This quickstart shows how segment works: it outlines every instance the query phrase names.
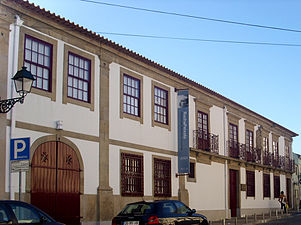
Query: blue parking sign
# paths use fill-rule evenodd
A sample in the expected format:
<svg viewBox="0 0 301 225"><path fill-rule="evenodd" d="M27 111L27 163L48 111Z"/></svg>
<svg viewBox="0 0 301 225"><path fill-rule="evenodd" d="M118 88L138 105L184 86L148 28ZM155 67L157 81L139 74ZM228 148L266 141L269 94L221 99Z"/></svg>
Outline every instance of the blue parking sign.
<svg viewBox="0 0 301 225"><path fill-rule="evenodd" d="M29 160L30 156L30 139L29 137L27 138L23 138L11 139L10 144L10 160Z"/></svg>

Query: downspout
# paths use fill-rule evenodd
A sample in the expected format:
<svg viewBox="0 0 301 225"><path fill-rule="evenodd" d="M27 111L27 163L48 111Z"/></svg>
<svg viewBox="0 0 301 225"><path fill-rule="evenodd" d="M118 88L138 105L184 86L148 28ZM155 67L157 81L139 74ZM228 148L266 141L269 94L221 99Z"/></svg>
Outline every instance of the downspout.
<svg viewBox="0 0 301 225"><path fill-rule="evenodd" d="M225 193L225 215L227 219L229 215L228 214L228 184L227 179L228 181L227 174L228 166L228 162L226 159L224 166L224 173L225 187L224 185ZM227 110L226 106L224 106L223 111L223 126L224 132L223 130L224 136L224 156L226 156L227 149L226 144L226 116Z"/></svg>
<svg viewBox="0 0 301 225"><path fill-rule="evenodd" d="M19 38L20 26L21 26L23 22L18 15L15 15L15 22L13 25L13 33L12 52L12 57L11 70L9 75L8 73L8 77L10 77L14 75L17 71L18 65L18 56L19 42ZM10 127L9 140L11 140L13 136L15 125L15 117L14 110L13 107L10 111ZM10 163L9 164L9 197L10 199L14 199L14 197L12 191L12 180L10 170ZM11 90L10 97L13 98L14 96L14 84L11 79L10 81L11 85ZM9 163L11 161L9 159L8 161Z"/></svg>

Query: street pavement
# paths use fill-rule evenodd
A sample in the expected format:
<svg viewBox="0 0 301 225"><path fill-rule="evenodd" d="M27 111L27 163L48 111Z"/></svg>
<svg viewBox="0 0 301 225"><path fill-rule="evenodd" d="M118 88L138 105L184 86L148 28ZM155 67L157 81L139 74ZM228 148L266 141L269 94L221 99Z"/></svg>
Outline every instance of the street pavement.
<svg viewBox="0 0 301 225"><path fill-rule="evenodd" d="M272 222L264 223L259 223L256 225L300 225L301 223L301 213L295 213L287 217L276 220L270 221Z"/></svg>
<svg viewBox="0 0 301 225"><path fill-rule="evenodd" d="M211 221L210 220L209 225L301 225L301 212L294 212L292 211L287 214L272 212L268 214L262 215L244 217L239 218L235 218L217 221Z"/></svg>

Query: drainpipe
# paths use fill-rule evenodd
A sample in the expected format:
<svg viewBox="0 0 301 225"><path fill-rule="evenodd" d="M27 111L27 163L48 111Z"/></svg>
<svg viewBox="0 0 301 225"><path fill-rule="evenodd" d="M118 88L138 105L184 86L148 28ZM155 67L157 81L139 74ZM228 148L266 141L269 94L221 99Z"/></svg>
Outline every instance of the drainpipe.
<svg viewBox="0 0 301 225"><path fill-rule="evenodd" d="M227 174L228 166L228 162L226 159L224 166L224 171L225 187L224 185L225 193L225 207L226 217L227 219L229 215L228 214L228 189ZM227 110L226 106L224 106L223 111L223 126L224 146L224 154L226 157L226 149L227 151L226 144L226 116Z"/></svg>
<svg viewBox="0 0 301 225"><path fill-rule="evenodd" d="M13 25L12 47L11 70L7 72L9 72L8 77L10 77L14 75L17 71L18 65L18 55L19 43L19 39L20 27L22 26L23 22L18 15L15 15L15 22ZM10 127L9 140L12 139L14 131L15 125L15 117L14 110L13 107L10 111ZM14 199L13 193L12 190L12 181L10 169L10 160L8 160L9 164L9 197L10 199ZM14 96L14 84L12 80L10 80L11 84L11 91L10 95L12 99Z"/></svg>

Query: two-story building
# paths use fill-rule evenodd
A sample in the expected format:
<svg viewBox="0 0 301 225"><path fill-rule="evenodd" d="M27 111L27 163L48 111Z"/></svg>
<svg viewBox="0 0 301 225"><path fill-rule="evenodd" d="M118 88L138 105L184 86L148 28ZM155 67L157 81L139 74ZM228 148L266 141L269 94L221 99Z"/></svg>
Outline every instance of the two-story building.
<svg viewBox="0 0 301 225"><path fill-rule="evenodd" d="M132 51L46 10L22 0L0 0L0 68L0 95L2 99L15 97L11 77L24 65L35 77L32 91L25 99L24 104L17 104L8 114L0 114L0 199L18 199L20 183L18 178L21 173L21 199L36 205L56 218L68 224L92 224L96 222L107 223L126 203L140 200L179 199L191 207L204 214L211 220L265 212L279 207L278 198L282 190L292 200L292 174L293 170L292 149L292 140L297 134L251 110L187 78ZM187 89L189 93L189 126L190 172L188 176L176 176L178 169L178 128L177 93L178 89ZM19 173L10 173L10 139L30 136L30 170Z"/></svg>

